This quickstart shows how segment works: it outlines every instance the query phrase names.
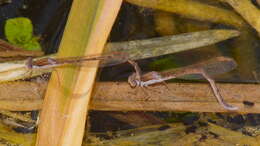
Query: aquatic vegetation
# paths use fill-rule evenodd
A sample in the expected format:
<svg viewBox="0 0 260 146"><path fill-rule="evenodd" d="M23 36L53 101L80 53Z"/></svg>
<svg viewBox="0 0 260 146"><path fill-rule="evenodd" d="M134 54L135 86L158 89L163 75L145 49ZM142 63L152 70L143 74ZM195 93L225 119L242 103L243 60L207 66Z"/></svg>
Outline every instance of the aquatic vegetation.
<svg viewBox="0 0 260 146"><path fill-rule="evenodd" d="M22 48L26 50L41 50L41 47L38 41L39 39L33 35L33 26L31 21L30 20L30 19L23 17L17 17L19 18L15 18L9 19L6 21L5 28L4 27L6 37L9 42Z"/></svg>

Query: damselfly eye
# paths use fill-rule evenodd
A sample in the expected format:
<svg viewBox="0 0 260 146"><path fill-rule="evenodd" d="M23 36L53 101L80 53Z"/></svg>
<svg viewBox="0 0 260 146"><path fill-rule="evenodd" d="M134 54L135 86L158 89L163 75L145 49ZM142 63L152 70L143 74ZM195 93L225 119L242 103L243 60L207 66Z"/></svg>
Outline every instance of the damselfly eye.
<svg viewBox="0 0 260 146"><path fill-rule="evenodd" d="M132 88L136 87L137 85L136 77L136 73L134 73L128 77L128 82Z"/></svg>
<svg viewBox="0 0 260 146"><path fill-rule="evenodd" d="M33 63L33 58L31 57L29 57L26 63L27 68L32 69L33 68L32 61Z"/></svg>

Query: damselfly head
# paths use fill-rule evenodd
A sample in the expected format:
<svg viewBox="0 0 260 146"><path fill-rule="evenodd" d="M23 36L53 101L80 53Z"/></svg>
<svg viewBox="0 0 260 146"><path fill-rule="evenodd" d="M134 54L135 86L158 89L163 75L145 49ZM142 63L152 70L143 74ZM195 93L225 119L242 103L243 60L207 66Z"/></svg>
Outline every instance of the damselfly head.
<svg viewBox="0 0 260 146"><path fill-rule="evenodd" d="M135 88L138 84L136 78L136 73L134 73L128 77L128 82L132 88Z"/></svg>
<svg viewBox="0 0 260 146"><path fill-rule="evenodd" d="M33 63L33 58L31 57L29 57L26 62L26 64L27 68L32 69L33 68L32 61Z"/></svg>

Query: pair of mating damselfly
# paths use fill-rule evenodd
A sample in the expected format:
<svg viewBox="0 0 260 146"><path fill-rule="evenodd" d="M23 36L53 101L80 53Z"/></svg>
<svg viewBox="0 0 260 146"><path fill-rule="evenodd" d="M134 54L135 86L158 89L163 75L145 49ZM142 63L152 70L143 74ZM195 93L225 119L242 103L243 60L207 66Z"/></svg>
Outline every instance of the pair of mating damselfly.
<svg viewBox="0 0 260 146"><path fill-rule="evenodd" d="M209 75L224 73L230 71L236 67L236 63L233 59L225 57L216 57L212 59L195 64L184 67L178 68L171 71L157 72L154 71L142 74L141 70L137 63L129 59L127 54L119 52L112 53L101 55L95 55L79 57L52 58L45 58L34 60L33 58L29 58L26 64L26 66L29 70L46 69L54 68L74 64L80 64L84 62L90 61L101 60L100 66L108 66L128 61L135 69L135 73L129 76L128 82L132 88L137 86L142 87L146 87L154 84L161 83L165 81L187 75L196 74L202 75L209 82L215 96L220 105L224 108L228 110L237 110L238 108L234 106L227 104L223 99L216 85L214 80Z"/></svg>

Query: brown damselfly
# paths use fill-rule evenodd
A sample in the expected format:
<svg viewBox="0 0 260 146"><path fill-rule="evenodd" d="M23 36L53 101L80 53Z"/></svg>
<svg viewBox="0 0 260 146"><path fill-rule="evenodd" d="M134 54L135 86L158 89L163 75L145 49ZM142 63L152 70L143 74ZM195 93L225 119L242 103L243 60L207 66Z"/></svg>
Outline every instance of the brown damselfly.
<svg viewBox="0 0 260 146"><path fill-rule="evenodd" d="M228 110L237 110L238 108L234 106L227 104L223 99L216 85L214 80L209 76L213 74L218 74L228 72L236 67L236 63L233 59L226 57L217 57L212 59L195 64L180 68L169 71L161 72L156 72L154 71L142 74L141 70L136 62L128 60L129 63L134 66L136 72L129 76L128 80L129 84L133 87L137 86L144 87L155 84L164 82L164 81L192 74L201 75L209 82L215 96L217 100L221 106ZM59 67L67 65L74 64L82 63L88 61L102 60L101 66L107 66L124 62L129 58L127 54L119 52L115 53L111 53L103 55L96 55L80 57L75 57L55 58L46 58L35 60L29 58L27 62L27 68L31 70L38 69L47 69Z"/></svg>
<svg viewBox="0 0 260 146"><path fill-rule="evenodd" d="M91 55L87 56L73 57L53 58L49 57L35 60L32 58L28 58L26 65L28 69L34 70L35 69L49 69L64 66L74 64L83 64L81 63L92 61L99 60L101 61L100 66L109 66L121 63L127 61L128 57L129 56L125 53L119 52L111 52L113 53L103 54Z"/></svg>
<svg viewBox="0 0 260 146"><path fill-rule="evenodd" d="M87 55L89 56L71 57L55 58L51 57L37 58L28 58L25 64L25 66L27 69L30 77L32 76L34 72L36 72L40 70L51 70L56 71L55 69L59 67L67 67L70 65L77 65L84 66L84 64L82 63L95 61L99 60L100 62L99 67L105 67L109 66L114 65L125 62L128 60L128 56L126 53L120 52L110 52L112 53L101 54ZM58 74L58 72L56 72L60 86L61 86L60 82L60 78ZM91 67L91 63L87 63L88 67Z"/></svg>
<svg viewBox="0 0 260 146"><path fill-rule="evenodd" d="M164 81L188 75L200 75L206 79L209 82L215 96L217 100L221 106L228 110L237 110L238 108L234 106L227 104L223 99L216 85L214 80L210 77L210 75L219 74L227 72L235 68L236 67L236 63L233 59L226 57L217 57L209 60L183 67L168 71L160 72L153 71L143 74L142 74L141 70L136 62L132 61L128 61L134 67L136 72L129 76L128 81L131 86L134 87L138 86L143 87L147 87L147 86L155 84L164 82Z"/></svg>

